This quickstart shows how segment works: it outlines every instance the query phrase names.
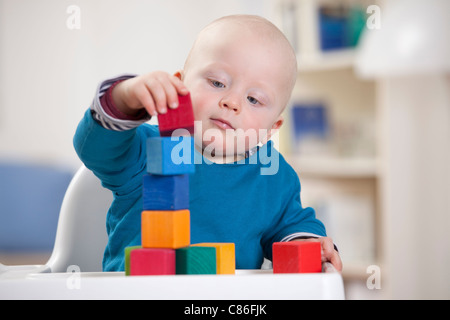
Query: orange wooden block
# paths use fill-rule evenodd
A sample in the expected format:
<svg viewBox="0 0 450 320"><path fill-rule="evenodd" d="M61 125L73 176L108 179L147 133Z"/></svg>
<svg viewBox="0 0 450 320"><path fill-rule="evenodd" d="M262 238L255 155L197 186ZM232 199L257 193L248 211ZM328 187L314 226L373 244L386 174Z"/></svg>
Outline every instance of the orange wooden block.
<svg viewBox="0 0 450 320"><path fill-rule="evenodd" d="M235 274L235 243L198 243L191 246L206 247L216 247L216 264L217 268L216 273L219 274Z"/></svg>
<svg viewBox="0 0 450 320"><path fill-rule="evenodd" d="M188 246L190 245L190 210L177 210L175 211L142 211L142 228L141 232L142 242L142 248L168 248L175 249Z"/></svg>

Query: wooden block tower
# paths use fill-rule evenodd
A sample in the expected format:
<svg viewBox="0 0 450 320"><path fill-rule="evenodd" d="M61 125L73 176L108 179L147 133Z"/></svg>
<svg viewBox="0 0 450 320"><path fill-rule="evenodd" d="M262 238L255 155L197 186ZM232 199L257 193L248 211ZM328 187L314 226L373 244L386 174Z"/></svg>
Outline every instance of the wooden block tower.
<svg viewBox="0 0 450 320"><path fill-rule="evenodd" d="M141 246L125 248L125 273L132 276L143 275L198 274L234 273L235 265L234 244L199 244L194 246L190 245L189 175L195 172L194 159L194 144L193 137L194 119L190 96L179 96L179 107L175 109L169 109L168 113L158 116L160 137L152 137L147 140L147 173L143 178L143 209L141 219Z"/></svg>

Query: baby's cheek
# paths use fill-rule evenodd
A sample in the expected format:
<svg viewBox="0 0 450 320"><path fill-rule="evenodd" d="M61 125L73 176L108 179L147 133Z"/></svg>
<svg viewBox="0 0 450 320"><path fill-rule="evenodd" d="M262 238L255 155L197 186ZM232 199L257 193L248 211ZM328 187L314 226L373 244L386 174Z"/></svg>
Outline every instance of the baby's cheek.
<svg viewBox="0 0 450 320"><path fill-rule="evenodd" d="M210 107L207 106L209 105L202 100L192 100L193 107L194 119L200 121L208 119L208 115L210 111Z"/></svg>

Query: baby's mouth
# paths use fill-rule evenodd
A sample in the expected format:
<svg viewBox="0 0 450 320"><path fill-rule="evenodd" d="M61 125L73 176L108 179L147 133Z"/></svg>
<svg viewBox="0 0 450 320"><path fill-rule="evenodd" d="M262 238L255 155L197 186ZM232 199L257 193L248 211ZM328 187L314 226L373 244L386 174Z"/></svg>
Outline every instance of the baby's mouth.
<svg viewBox="0 0 450 320"><path fill-rule="evenodd" d="M223 119L216 119L212 118L210 119L213 123L213 124L220 128L220 129L227 130L232 129L230 130L235 130L235 128L227 121Z"/></svg>

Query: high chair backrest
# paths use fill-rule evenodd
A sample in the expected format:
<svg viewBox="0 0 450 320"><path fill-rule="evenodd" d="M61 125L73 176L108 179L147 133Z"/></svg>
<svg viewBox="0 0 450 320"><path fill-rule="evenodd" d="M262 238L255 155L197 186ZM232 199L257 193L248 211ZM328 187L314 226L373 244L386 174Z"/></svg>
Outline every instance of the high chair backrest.
<svg viewBox="0 0 450 320"><path fill-rule="evenodd" d="M46 265L51 273L60 272L64 272L76 270L83 272L95 272L102 271L102 260L107 241L106 226L106 216L113 199L112 192L102 187L99 179L89 170L86 167L82 166L75 175L70 184L66 192L61 208L58 224L55 242L52 254Z"/></svg>

